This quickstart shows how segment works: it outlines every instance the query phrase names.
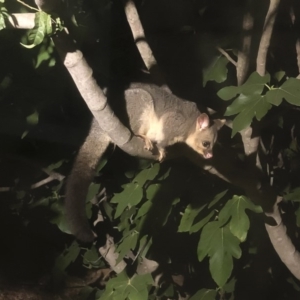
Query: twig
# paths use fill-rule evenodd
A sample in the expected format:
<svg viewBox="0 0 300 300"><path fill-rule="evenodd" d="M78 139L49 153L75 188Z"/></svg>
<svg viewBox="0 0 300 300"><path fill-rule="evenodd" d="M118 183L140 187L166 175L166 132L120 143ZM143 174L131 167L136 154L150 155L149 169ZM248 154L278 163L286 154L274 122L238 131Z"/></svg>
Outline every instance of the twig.
<svg viewBox="0 0 300 300"><path fill-rule="evenodd" d="M227 58L233 65L237 66L237 62L232 58L231 57L225 50L220 47L217 47L217 50Z"/></svg>
<svg viewBox="0 0 300 300"><path fill-rule="evenodd" d="M45 173L49 175L48 177L36 183L31 185L30 188L31 189L35 189L50 182L54 180L62 181L65 177L65 176L58 173L57 172L49 171L46 169L42 169ZM13 187L0 187L0 192L7 192L13 190Z"/></svg>
<svg viewBox="0 0 300 300"><path fill-rule="evenodd" d="M38 11L40 10L36 8L31 6L20 0L18 0L16 1L28 8L36 11Z"/></svg>
<svg viewBox="0 0 300 300"><path fill-rule="evenodd" d="M45 173L49 175L48 177L30 186L32 187L29 188L34 189L35 189L50 182L54 180L62 181L65 177L65 176L53 171L49 171L46 169L42 169Z"/></svg>

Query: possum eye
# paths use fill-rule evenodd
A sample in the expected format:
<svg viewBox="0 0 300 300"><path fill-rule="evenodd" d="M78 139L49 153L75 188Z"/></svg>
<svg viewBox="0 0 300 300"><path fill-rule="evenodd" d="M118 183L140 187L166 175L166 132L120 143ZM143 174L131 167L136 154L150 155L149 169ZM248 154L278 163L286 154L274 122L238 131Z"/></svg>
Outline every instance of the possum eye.
<svg viewBox="0 0 300 300"><path fill-rule="evenodd" d="M210 144L211 143L207 141L203 141L205 142L202 142L203 147L205 148L209 148Z"/></svg>

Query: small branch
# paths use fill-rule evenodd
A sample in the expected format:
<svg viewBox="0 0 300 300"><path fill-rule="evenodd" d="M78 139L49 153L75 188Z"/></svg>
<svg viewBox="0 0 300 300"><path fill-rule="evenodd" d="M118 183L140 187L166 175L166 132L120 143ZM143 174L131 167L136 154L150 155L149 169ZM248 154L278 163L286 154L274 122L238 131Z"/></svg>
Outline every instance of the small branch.
<svg viewBox="0 0 300 300"><path fill-rule="evenodd" d="M287 234L286 226L282 222L282 220L278 206L278 203L282 200L279 196L276 202L271 213L265 213L265 215L272 218L276 222L276 226L272 226L268 224L265 224L266 229L270 238L270 240L276 252L284 264L297 279L300 280L300 253L296 249L291 240Z"/></svg>
<svg viewBox="0 0 300 300"><path fill-rule="evenodd" d="M257 61L256 69L258 73L262 76L264 76L266 71L266 60L272 34L277 13L278 8L280 3L280 0L270 0L270 3L268 11L265 20L262 36L261 38L257 56Z"/></svg>
<svg viewBox="0 0 300 300"><path fill-rule="evenodd" d="M48 177L36 183L31 185L30 188L31 189L35 189L50 182L54 180L62 181L65 177L65 176L53 171L49 171L46 169L42 169L45 173L49 175ZM6 192L10 191L14 189L13 187L0 187L0 192Z"/></svg>
<svg viewBox="0 0 300 300"><path fill-rule="evenodd" d="M242 139L244 147L245 153L247 157L254 156L257 152L260 142L260 136L252 137L253 132L253 128L252 127L248 127L246 128L240 132ZM256 155L256 160L254 164L260 169L261 169L261 166L259 160L258 155Z"/></svg>
<svg viewBox="0 0 300 300"><path fill-rule="evenodd" d="M139 52L144 63L147 69L151 74L155 83L159 85L165 84L165 80L160 69L159 68L157 62L149 45L146 39L143 27L140 20L135 4L132 0L126 1L128 0L123 0L126 18L131 29L133 37Z"/></svg>
<svg viewBox="0 0 300 300"><path fill-rule="evenodd" d="M231 57L225 50L219 47L217 47L217 50L227 58L233 65L237 66L237 62L232 58Z"/></svg>
<svg viewBox="0 0 300 300"><path fill-rule="evenodd" d="M43 169L44 172L49 175L48 177L30 186L32 187L29 188L34 189L35 189L50 182L54 180L62 181L65 177L65 176L53 171L48 171L47 169Z"/></svg>
<svg viewBox="0 0 300 300"><path fill-rule="evenodd" d="M16 1L28 8L32 10L39 11L37 8L31 6L20 0L18 0Z"/></svg>
<svg viewBox="0 0 300 300"><path fill-rule="evenodd" d="M125 12L127 20L129 24L137 47L148 70L150 70L152 66L157 64L156 60L153 55L152 51L146 41L145 34L137 11L134 2L131 0L125 2Z"/></svg>

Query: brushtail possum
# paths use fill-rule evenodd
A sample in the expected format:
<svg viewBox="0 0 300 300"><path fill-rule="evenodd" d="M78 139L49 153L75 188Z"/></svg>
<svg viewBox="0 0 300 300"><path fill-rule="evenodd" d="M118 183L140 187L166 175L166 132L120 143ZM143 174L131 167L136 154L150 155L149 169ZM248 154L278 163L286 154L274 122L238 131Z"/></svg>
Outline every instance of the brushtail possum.
<svg viewBox="0 0 300 300"><path fill-rule="evenodd" d="M199 111L195 103L185 101L153 85L145 84L135 84L125 91L126 110L130 128L134 134L143 138L145 142L145 148L150 151L156 150L159 154L159 160L163 160L166 154L166 148L171 145L180 142L185 143L206 159L211 158L213 154L212 150L217 138L217 132L224 125L224 120L218 120L210 121L208 115ZM85 200L89 185L92 181L94 176L94 171L101 157L111 142L110 138L99 126L96 120L93 119L89 133L85 141L81 147L77 156L66 186L66 199L65 203L67 218L72 232L80 241L87 242L91 242L95 237L88 223L85 212ZM151 97L139 97L139 92L140 88Z"/></svg>

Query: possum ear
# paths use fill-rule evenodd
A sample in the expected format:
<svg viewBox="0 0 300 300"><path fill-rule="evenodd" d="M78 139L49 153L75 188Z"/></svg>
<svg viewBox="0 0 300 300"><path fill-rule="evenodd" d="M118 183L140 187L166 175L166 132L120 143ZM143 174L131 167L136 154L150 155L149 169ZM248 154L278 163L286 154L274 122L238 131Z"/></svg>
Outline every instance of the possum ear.
<svg viewBox="0 0 300 300"><path fill-rule="evenodd" d="M210 123L208 115L206 113L202 113L197 119L196 124L197 122L196 127L196 129L200 131L201 131L207 128L208 126L209 128L209 123Z"/></svg>
<svg viewBox="0 0 300 300"><path fill-rule="evenodd" d="M217 130L220 130L226 122L226 119L217 119L215 120L214 121L215 126L216 124Z"/></svg>

